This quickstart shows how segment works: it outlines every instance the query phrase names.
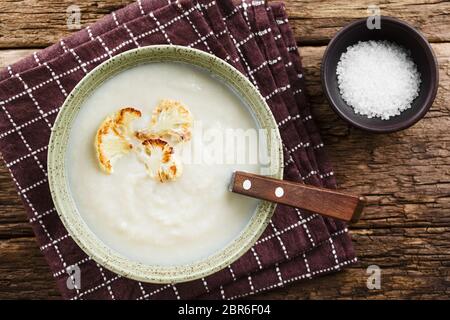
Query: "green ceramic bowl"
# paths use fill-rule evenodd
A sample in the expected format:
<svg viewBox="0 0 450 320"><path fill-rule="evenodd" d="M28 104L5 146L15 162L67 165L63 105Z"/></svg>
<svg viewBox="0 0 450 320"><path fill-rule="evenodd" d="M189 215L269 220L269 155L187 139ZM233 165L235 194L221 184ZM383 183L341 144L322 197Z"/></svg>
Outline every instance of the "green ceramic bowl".
<svg viewBox="0 0 450 320"><path fill-rule="evenodd" d="M179 62L197 66L218 77L234 91L250 109L261 127L267 129L269 154L271 155L270 170L273 177L282 178L283 166L282 143L275 120L263 98L257 90L241 73L225 62L214 56L198 50L176 46L151 46L133 50L117 55L95 68L74 88L65 101L53 127L48 153L48 175L51 193L57 211L63 223L74 240L86 253L97 262L112 271L126 277L145 282L158 283L184 282L204 277L220 270L233 262L244 254L258 239L270 221L276 204L261 201L251 219L240 235L220 251L204 259L188 265L169 266L149 265L131 260L108 247L95 235L84 221L78 211L70 190L67 177L66 154L72 124L84 102L102 83L121 72L138 65L159 62Z"/></svg>

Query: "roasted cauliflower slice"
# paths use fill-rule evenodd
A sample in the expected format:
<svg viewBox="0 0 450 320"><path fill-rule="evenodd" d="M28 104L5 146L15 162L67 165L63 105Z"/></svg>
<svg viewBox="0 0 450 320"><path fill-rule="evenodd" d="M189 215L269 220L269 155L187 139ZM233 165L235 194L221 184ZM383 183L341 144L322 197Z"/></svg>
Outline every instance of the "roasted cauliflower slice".
<svg viewBox="0 0 450 320"><path fill-rule="evenodd" d="M147 131L142 133L148 138L152 139L159 138L176 142L187 141L191 140L191 135L193 120L191 113L184 105L177 101L168 99L163 99L153 111L151 121L150 127Z"/></svg>
<svg viewBox="0 0 450 320"><path fill-rule="evenodd" d="M148 139L142 142L144 149L144 156L143 158L146 170L150 177L159 181L164 182L176 180L182 174L182 169L181 165L177 160L175 156L173 147L169 145L166 141L159 139Z"/></svg>
<svg viewBox="0 0 450 320"><path fill-rule="evenodd" d="M133 135L133 132L131 126L131 122L141 117L142 115L141 111L131 107L127 107L120 110L114 114L114 117L115 129L117 133L124 137L129 137Z"/></svg>
<svg viewBox="0 0 450 320"><path fill-rule="evenodd" d="M134 120L141 117L141 111L128 107L120 110L111 116L108 116L101 124L97 131L95 142L95 148L100 167L107 173L110 174L113 172L113 163L121 156L129 152L133 147L128 138L132 136L131 123Z"/></svg>

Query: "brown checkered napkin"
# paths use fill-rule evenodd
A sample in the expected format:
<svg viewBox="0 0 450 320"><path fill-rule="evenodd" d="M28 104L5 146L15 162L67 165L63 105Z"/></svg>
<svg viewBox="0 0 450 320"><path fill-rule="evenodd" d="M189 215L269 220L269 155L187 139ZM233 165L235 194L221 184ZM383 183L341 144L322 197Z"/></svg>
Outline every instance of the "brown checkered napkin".
<svg viewBox="0 0 450 320"><path fill-rule="evenodd" d="M210 0L182 0L170 4L165 0L143 0L112 13L95 24L5 69L0 72L0 150L24 203L38 241L54 275L61 292L65 298L82 299L100 298L104 299L193 298L236 298L282 286L297 280L308 278L337 270L355 261L354 252L345 224L318 215L284 206L278 206L271 223L260 239L242 258L223 270L203 279L186 283L163 285L146 284L121 277L101 267L83 253L67 233L57 215L49 192L46 169L46 157L50 129L66 96L87 72L114 55L138 47L156 44L174 44L192 47L211 53L227 61L246 75L264 96L278 123L284 146L286 179L335 188L333 173L325 155L319 133L314 123L304 95L304 84L298 51L282 4L266 4L262 1L248 1L236 3L231 0L214 1ZM65 268L75 264L81 268L81 288L69 289L66 283L68 276Z"/></svg>

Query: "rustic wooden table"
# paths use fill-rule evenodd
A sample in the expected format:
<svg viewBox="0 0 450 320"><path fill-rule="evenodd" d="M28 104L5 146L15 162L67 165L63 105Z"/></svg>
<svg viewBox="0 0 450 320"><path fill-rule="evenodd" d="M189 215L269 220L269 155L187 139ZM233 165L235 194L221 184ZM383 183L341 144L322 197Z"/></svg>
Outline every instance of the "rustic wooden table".
<svg viewBox="0 0 450 320"><path fill-rule="evenodd" d="M437 0L346 1L286 0L291 22L298 40L305 68L308 92L341 188L345 190L366 195L369 201L363 219L351 229L360 263L340 273L300 283L259 296L263 298L285 299L408 298L450 298L450 2ZM327 43L337 30L354 19L367 16L367 6L371 4L379 5L382 14L393 16L406 20L423 32L432 44L440 64L440 84L437 98L431 110L422 121L406 131L385 135L374 135L365 133L350 127L336 117L325 102L320 83L320 61ZM55 299L60 298L48 267L36 243L21 203L7 170L2 162L0 166L0 299L32 298ZM123 0L71 1L41 0L0 0L0 66L4 66L54 42L73 31L66 28L66 8L73 3L81 7L81 25L86 25L131 1ZM366 268L373 264L381 267L381 289L368 290Z"/></svg>

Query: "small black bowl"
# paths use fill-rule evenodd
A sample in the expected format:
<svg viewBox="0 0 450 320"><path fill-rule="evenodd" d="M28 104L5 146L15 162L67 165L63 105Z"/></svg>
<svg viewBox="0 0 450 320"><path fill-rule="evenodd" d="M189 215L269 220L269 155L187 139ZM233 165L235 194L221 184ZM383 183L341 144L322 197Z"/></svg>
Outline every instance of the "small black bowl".
<svg viewBox="0 0 450 320"><path fill-rule="evenodd" d="M422 118L430 108L436 96L439 78L437 61L432 49L427 40L415 29L407 23L391 17L381 16L381 29L369 29L366 24L367 19L360 19L348 25L339 31L330 42L324 54L322 65L321 75L324 92L332 108L341 118L354 126L367 131L381 133L394 132L410 127ZM340 94L337 81L336 68L342 53L346 51L347 47L362 41L370 40L387 40L398 44L410 50L411 56L421 75L421 82L419 95L413 102L411 107L398 115L385 120L378 118L369 118L363 115L356 114L353 109L342 98Z"/></svg>

